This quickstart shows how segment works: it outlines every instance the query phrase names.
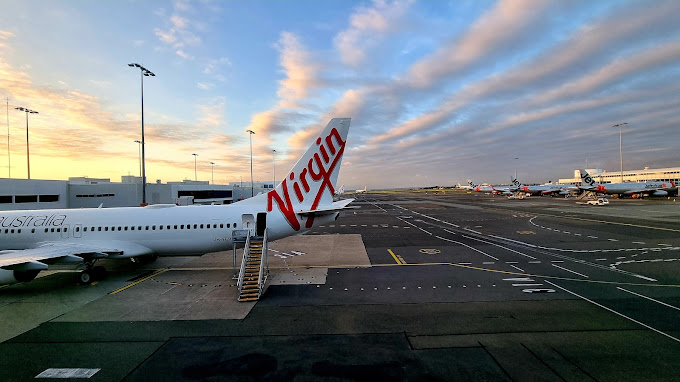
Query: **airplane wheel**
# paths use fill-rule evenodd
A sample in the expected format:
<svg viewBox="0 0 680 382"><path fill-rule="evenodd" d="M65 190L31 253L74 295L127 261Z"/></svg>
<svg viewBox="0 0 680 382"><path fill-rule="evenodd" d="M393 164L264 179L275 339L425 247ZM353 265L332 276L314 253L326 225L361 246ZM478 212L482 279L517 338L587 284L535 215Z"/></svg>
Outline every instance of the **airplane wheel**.
<svg viewBox="0 0 680 382"><path fill-rule="evenodd" d="M79 277L82 284L90 284L93 280L94 282L94 278L92 274L92 270L85 270L81 272Z"/></svg>
<svg viewBox="0 0 680 382"><path fill-rule="evenodd" d="M101 266L97 266L92 268L92 276L97 280L101 280L105 278L107 273L107 271L105 267Z"/></svg>

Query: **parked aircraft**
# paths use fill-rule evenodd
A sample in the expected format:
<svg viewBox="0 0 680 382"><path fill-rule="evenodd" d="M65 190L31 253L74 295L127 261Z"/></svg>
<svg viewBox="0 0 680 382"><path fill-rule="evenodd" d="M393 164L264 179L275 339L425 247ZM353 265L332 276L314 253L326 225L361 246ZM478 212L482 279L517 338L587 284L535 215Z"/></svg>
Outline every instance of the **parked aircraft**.
<svg viewBox="0 0 680 382"><path fill-rule="evenodd" d="M513 185L516 186L518 191L524 192L531 195L569 195L569 187L564 185L553 184L530 186L523 185L515 179L513 179Z"/></svg>
<svg viewBox="0 0 680 382"><path fill-rule="evenodd" d="M471 189L475 191L480 192L491 193L496 195L500 194L507 195L511 195L515 190L516 192L516 187L512 186L500 186L496 187L492 185L488 186L479 186L475 184L468 180L468 185L469 183ZM512 179L513 183L517 180Z"/></svg>
<svg viewBox="0 0 680 382"><path fill-rule="evenodd" d="M676 188L674 182L637 182L615 183L607 183L603 184L595 182L585 169L580 169L580 176L582 180L581 189L588 191L592 191L605 194L628 195L632 196L637 195L641 197L645 195L658 196L667 196L669 192Z"/></svg>
<svg viewBox="0 0 680 382"><path fill-rule="evenodd" d="M305 232L314 226L334 221L353 199L332 202L350 123L350 118L333 118L275 190L229 205L197 206L153 205L144 207L10 211L0 212L0 284L32 281L41 270L47 270L50 265L60 263L85 263L86 269L80 273L80 282L87 283L104 275L105 268L93 265L101 258L114 259L164 255L195 255L231 249L235 235L263 236L265 230L270 241Z"/></svg>

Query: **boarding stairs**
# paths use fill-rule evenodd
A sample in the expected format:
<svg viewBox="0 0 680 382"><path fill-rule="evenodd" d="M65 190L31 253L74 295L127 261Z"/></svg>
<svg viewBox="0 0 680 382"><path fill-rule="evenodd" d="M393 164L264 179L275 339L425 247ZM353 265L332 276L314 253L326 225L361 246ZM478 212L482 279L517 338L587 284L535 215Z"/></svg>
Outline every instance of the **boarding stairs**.
<svg viewBox="0 0 680 382"><path fill-rule="evenodd" d="M578 195L576 199L579 200L593 200L597 199L597 193L593 191L585 191Z"/></svg>
<svg viewBox="0 0 680 382"><path fill-rule="evenodd" d="M249 235L246 240L238 279L239 301L243 302L259 300L264 290L265 284L269 271L267 232L265 231L263 236L254 236Z"/></svg>

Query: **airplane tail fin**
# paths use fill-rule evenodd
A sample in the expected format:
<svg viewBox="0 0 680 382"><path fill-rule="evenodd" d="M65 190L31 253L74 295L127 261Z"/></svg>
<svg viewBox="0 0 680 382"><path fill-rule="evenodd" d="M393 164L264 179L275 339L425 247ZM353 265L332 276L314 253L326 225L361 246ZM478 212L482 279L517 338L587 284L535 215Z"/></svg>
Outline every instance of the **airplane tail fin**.
<svg viewBox="0 0 680 382"><path fill-rule="evenodd" d="M511 184L512 182L513 187L517 188L517 189L521 188L521 184L516 178L512 177Z"/></svg>
<svg viewBox="0 0 680 382"><path fill-rule="evenodd" d="M582 182L582 187L585 188L594 188L598 185L593 179L588 172L584 169L580 169L579 171Z"/></svg>
<svg viewBox="0 0 680 382"><path fill-rule="evenodd" d="M296 213L300 211L313 211L318 209L322 206L330 206L333 202L333 197L341 165L351 120L350 118L333 118L315 140L275 189L263 194L240 202L260 203L263 197L266 198L267 211L271 212L275 209L279 209L291 226L296 230L300 229L300 222ZM306 224L307 228L311 227L314 216L307 218Z"/></svg>

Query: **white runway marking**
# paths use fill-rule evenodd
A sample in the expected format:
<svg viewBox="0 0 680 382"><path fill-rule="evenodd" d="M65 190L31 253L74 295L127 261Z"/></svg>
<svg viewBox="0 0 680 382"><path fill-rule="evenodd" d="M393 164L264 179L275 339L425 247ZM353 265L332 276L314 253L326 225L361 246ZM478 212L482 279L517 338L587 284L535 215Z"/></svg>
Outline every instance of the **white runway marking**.
<svg viewBox="0 0 680 382"><path fill-rule="evenodd" d="M649 300L663 305L677 310L680 310L680 308L676 307L671 305L657 300L631 291L625 289L620 287L617 287L617 289L633 294L637 296L642 297Z"/></svg>
<svg viewBox="0 0 680 382"><path fill-rule="evenodd" d="M524 270L514 265L510 264L510 266L516 269L517 269L522 272L526 272Z"/></svg>
<svg viewBox="0 0 680 382"><path fill-rule="evenodd" d="M680 342L680 339L674 337L643 323L607 307L575 293L568 290L562 287L551 282L546 280L546 282L573 295L578 297L593 304L609 311L627 319L656 332L676 341L676 342Z"/></svg>
<svg viewBox="0 0 680 382"><path fill-rule="evenodd" d="M577 272L560 266L555 264L552 264L553 266L561 269L584 277L589 278L589 276L582 274Z"/></svg>
<svg viewBox="0 0 680 382"><path fill-rule="evenodd" d="M498 261L499 259L482 251L475 248L466 244L459 242L455 241L451 241L453 242L464 246L480 253L493 259Z"/></svg>

